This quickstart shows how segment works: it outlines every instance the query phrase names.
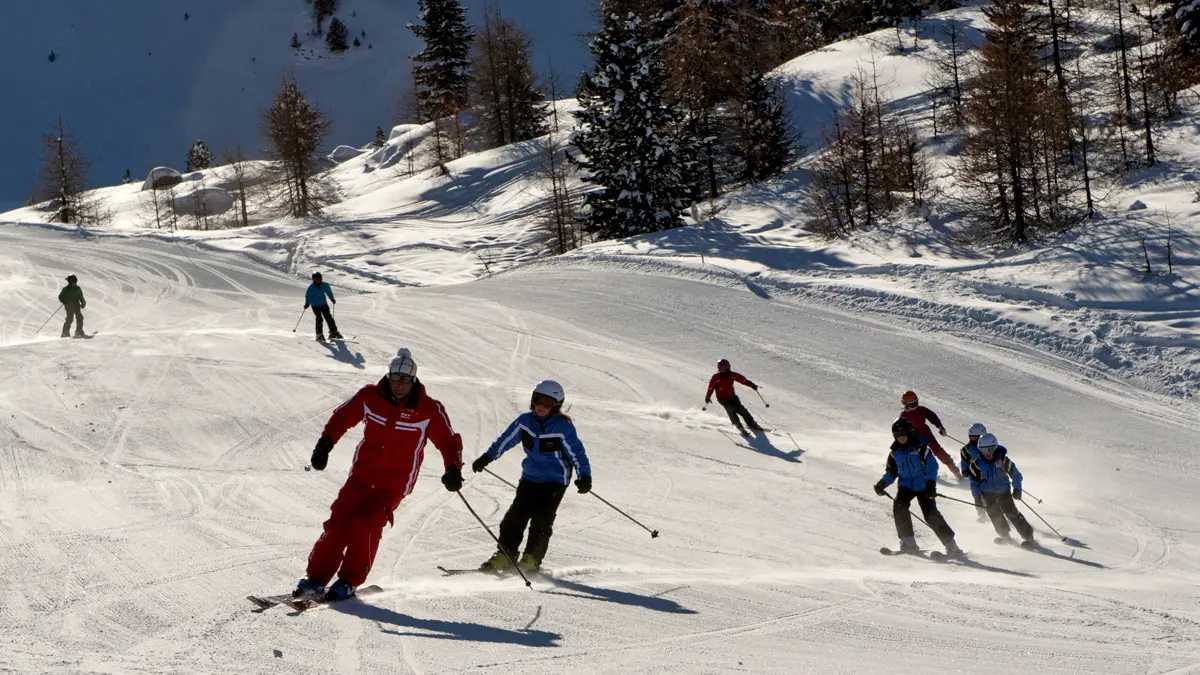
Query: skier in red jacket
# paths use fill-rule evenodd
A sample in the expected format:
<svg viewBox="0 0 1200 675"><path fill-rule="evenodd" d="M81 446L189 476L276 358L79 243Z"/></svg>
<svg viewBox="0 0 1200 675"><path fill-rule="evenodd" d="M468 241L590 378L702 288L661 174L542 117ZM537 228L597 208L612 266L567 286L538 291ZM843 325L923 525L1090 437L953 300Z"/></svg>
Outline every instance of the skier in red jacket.
<svg viewBox="0 0 1200 675"><path fill-rule="evenodd" d="M417 376L417 367L408 349L402 348L391 362L387 376L376 383L364 387L333 412L312 454L311 467L323 471L333 446L350 428L364 421L364 435L355 452L350 474L331 507L331 514L309 556L306 577L300 581L292 596L303 599L342 600L353 596L357 587L367 578L375 557L384 525L393 521L393 512L413 488L423 459L425 442L430 439L442 454L445 470L441 480L448 491L458 491L462 485L462 439L453 429L442 403L428 396ZM326 591L324 587L336 573L339 579Z"/></svg>
<svg viewBox="0 0 1200 675"><path fill-rule="evenodd" d="M901 399L904 408L899 417L909 420L912 424L918 438L929 445L934 455L942 464L946 466L957 479L962 480L963 475L950 456L938 442L927 422L932 422L941 435L945 436L947 432L939 418L932 410L920 405L917 394L911 390L904 392Z"/></svg>
<svg viewBox="0 0 1200 675"><path fill-rule="evenodd" d="M742 435L747 435L746 431L738 417L743 418L750 430L758 432L763 431L742 403L734 391L734 383L738 382L757 391L759 387L740 374L731 370L730 362L724 358L717 363L718 372L711 377L705 399L706 405L711 403L711 397L715 390L718 401L726 411L731 421Z"/></svg>

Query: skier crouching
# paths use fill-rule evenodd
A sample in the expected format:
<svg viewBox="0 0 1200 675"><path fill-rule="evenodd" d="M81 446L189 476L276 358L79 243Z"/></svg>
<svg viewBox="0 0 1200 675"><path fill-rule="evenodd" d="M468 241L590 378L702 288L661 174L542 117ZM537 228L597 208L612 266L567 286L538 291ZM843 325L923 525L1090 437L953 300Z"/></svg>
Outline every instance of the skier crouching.
<svg viewBox="0 0 1200 675"><path fill-rule="evenodd" d="M527 453L522 463L522 474L514 498L499 527L499 550L480 566L480 571L503 572L511 569L511 558L526 572L538 571L547 551L557 510L570 482L573 467L578 470L579 476L575 484L581 494L590 492L592 484L591 468L584 447L578 438L572 419L561 410L566 394L561 385L549 379L537 384L531 396L530 411L519 415L492 444L487 451L472 463L472 470L478 473L520 442ZM518 560L518 551L527 525L529 530L524 553Z"/></svg>
<svg viewBox="0 0 1200 675"><path fill-rule="evenodd" d="M917 552L919 548L915 539L911 515L909 508L911 501L916 497L925 520L937 535L944 546L947 555L958 556L964 554L955 542L955 534L939 511L935 501L938 464L928 445L916 436L911 422L903 417L891 424L894 441L891 445L884 475L873 487L877 495L885 496L885 489L894 482L900 480L893 503L893 514L901 552Z"/></svg>
<svg viewBox="0 0 1200 675"><path fill-rule="evenodd" d="M998 535L998 544L1011 542L1009 520L1023 539L1021 546L1031 548L1036 545L1032 527L1017 508L1014 500L1020 501L1022 497L1022 474L1008 456L1008 450L999 444L994 434L984 433L979 439L967 465L967 471L973 496L982 503Z"/></svg>

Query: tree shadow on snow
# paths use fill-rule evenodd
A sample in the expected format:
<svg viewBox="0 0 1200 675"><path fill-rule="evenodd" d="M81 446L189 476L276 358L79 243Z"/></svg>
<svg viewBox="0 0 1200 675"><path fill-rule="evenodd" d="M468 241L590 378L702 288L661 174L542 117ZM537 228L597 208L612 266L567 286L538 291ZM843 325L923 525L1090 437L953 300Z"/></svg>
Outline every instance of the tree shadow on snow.
<svg viewBox="0 0 1200 675"><path fill-rule="evenodd" d="M682 606L675 601L661 596L676 589L671 589L655 595L645 595L629 592L590 586L576 582L562 579L550 579L557 588L568 590L573 592L566 592L553 590L543 591L549 594L598 600L625 605L641 607L661 612L683 614L697 614L697 611Z"/></svg>
<svg viewBox="0 0 1200 675"><path fill-rule="evenodd" d="M348 602L331 605L335 611L408 630L398 630L382 629L383 633L405 637L412 637L519 645L533 647L557 647L563 635L552 632L527 628L515 630L475 623L419 618L399 613L392 610L359 602Z"/></svg>
<svg viewBox="0 0 1200 675"><path fill-rule="evenodd" d="M361 352L352 352L344 341L332 340L322 344L330 352L329 356L337 361L351 365L359 369L365 369L365 358Z"/></svg>
<svg viewBox="0 0 1200 675"><path fill-rule="evenodd" d="M792 451L785 452L775 447L768 436L764 433L759 433L748 439L736 436L723 430L721 432L729 438L739 447L746 448L767 456L794 463L801 463L800 457L804 454L803 450L798 448Z"/></svg>

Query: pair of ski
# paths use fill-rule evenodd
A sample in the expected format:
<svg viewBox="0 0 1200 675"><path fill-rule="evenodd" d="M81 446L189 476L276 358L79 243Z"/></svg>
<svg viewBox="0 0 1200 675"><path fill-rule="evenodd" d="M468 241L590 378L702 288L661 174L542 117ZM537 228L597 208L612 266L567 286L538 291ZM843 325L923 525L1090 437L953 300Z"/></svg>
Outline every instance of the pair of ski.
<svg viewBox="0 0 1200 675"><path fill-rule="evenodd" d="M305 598L294 598L291 593L268 596L248 595L247 599L258 607L260 612L278 605L286 605L299 614L313 607L334 603L340 601L327 601L323 597ZM357 589L356 593L350 599L382 592L383 588L375 584Z"/></svg>
<svg viewBox="0 0 1200 675"><path fill-rule="evenodd" d="M353 342L357 343L356 334L348 337L343 337L323 339L314 338L313 340L321 343L326 344L333 342Z"/></svg>
<svg viewBox="0 0 1200 675"><path fill-rule="evenodd" d="M442 572L444 576L455 576L469 574L479 574L500 579L508 578L511 576L515 576L515 572L511 573L484 570L479 568L465 568L459 569L447 568L440 565L436 568ZM532 578L539 577L549 577L551 573L548 569L543 568L533 572L526 572L526 575Z"/></svg>
<svg viewBox="0 0 1200 675"><path fill-rule="evenodd" d="M928 551L920 549L908 550L894 550L887 547L882 547L879 552L886 556L895 556L910 555L916 557L926 558L938 562L946 562L960 560L966 558L966 553L949 554L934 550Z"/></svg>

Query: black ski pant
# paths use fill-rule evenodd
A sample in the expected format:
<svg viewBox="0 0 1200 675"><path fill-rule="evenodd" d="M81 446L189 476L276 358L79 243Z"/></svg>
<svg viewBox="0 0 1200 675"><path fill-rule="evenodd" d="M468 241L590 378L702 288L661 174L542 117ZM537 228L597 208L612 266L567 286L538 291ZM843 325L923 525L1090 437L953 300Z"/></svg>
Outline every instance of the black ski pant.
<svg viewBox="0 0 1200 675"><path fill-rule="evenodd" d="M499 527L499 539L501 547L515 560L527 525L529 530L525 552L540 564L547 551L557 510L568 486L557 482L535 483L522 478L518 484L516 494Z"/></svg>
<svg viewBox="0 0 1200 675"><path fill-rule="evenodd" d="M997 533L1002 537L1010 537L1009 520L1023 539L1028 540L1033 538L1034 534L1032 527L1018 509L1010 492L1000 493L982 493L982 499L990 519Z"/></svg>
<svg viewBox="0 0 1200 675"><path fill-rule="evenodd" d="M63 327L62 335L66 336L70 334L70 330L73 319L76 325L76 334L83 334L83 317L80 305L74 303L64 304L66 312L66 320Z"/></svg>
<svg viewBox="0 0 1200 675"><path fill-rule="evenodd" d="M955 534L938 509L935 498L927 496L924 492L916 492L900 485L894 500L893 511L895 524L898 536L902 539L914 537L914 532L912 518L909 508L914 497L918 502L924 519L934 531L944 546L948 544L954 540Z"/></svg>
<svg viewBox="0 0 1200 675"><path fill-rule="evenodd" d="M741 402L739 397L735 396L727 399L723 398L717 398L718 402L726 411L732 423L740 429L743 428L739 416L745 420L746 425L752 429L756 429L760 427L749 412Z"/></svg>
<svg viewBox="0 0 1200 675"><path fill-rule="evenodd" d="M328 322L331 335L338 333L337 327L328 304L324 305L313 305L312 308L315 317L316 331L316 335L323 335L323 319Z"/></svg>

